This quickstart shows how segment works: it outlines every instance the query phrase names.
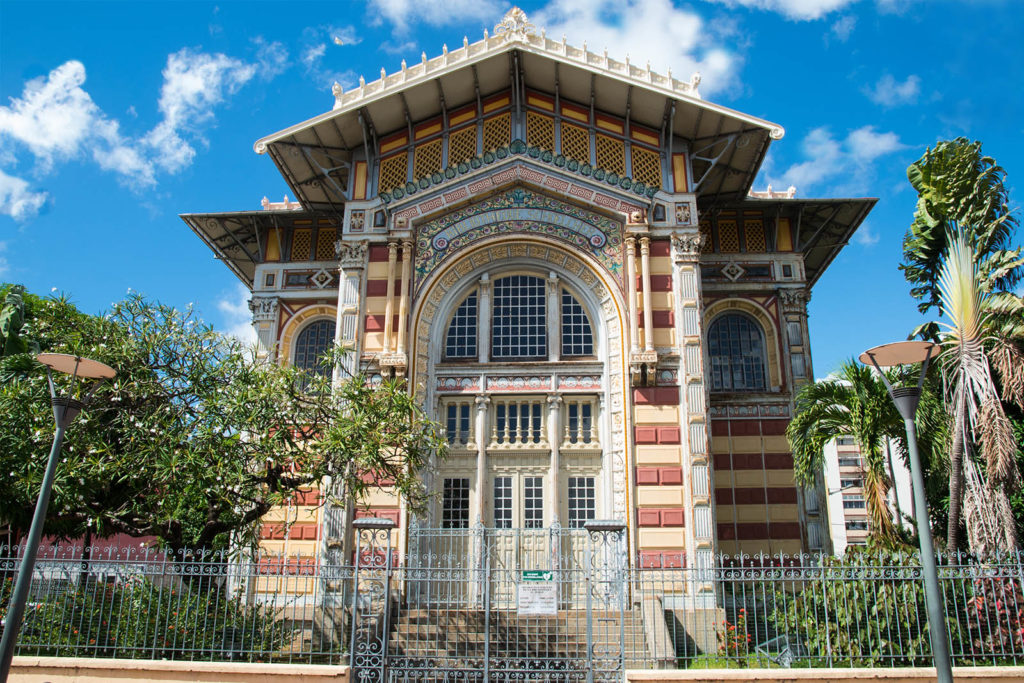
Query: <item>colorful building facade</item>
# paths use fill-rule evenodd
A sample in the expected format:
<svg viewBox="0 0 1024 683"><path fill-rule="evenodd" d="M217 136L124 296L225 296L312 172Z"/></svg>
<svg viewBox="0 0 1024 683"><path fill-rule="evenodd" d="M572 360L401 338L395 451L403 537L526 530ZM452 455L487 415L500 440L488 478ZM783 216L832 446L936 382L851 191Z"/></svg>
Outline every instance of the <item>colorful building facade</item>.
<svg viewBox="0 0 1024 683"><path fill-rule="evenodd" d="M335 341L348 350L343 371L402 377L447 434L451 452L422 473L435 497L430 509L414 515L385 486L354 514L393 518L406 545L410 528L572 529L591 519L617 519L628 525L631 561L645 567L710 565L716 553L801 552L828 546L823 491L797 488L785 432L797 387L812 378L807 309L811 288L875 203L873 199L796 199L792 191L751 193L751 185L780 126L702 100L697 76L684 81L547 37L515 9L483 39L417 62L346 92L335 85L333 110L257 141L256 152L271 157L296 198L251 211L181 216L252 291L251 309L262 353L315 371L317 357ZM270 516L264 526L265 546L285 554L314 555L333 545L348 526L310 494Z"/></svg>

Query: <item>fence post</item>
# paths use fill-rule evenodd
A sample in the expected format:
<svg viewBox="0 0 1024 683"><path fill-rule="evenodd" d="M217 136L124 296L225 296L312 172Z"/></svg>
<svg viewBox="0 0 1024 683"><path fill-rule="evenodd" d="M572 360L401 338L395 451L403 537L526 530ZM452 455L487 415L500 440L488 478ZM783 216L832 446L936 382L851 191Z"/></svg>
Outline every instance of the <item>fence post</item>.
<svg viewBox="0 0 1024 683"><path fill-rule="evenodd" d="M611 671L623 676L625 669L625 632L624 627L625 613L624 594L625 534L626 524L616 520L589 520L582 525L588 534L586 579L587 583L587 642L588 682L594 679L595 663L603 681ZM618 606L619 612L619 644L617 656L613 660L606 652L594 662L595 644L593 634L593 597L599 599L606 613ZM597 581L599 575L602 581Z"/></svg>
<svg viewBox="0 0 1024 683"><path fill-rule="evenodd" d="M391 535L395 524L393 520L380 518L363 518L352 522L356 532L356 547L353 595L353 621L350 654L353 677L364 683L382 683L386 678L391 592L391 581L393 554L391 546Z"/></svg>

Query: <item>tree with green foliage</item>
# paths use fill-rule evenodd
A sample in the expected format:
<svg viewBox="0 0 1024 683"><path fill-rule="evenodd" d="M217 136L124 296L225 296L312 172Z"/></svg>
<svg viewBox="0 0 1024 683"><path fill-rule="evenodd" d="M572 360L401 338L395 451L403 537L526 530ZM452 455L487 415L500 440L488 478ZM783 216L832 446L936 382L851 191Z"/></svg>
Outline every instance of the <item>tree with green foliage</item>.
<svg viewBox="0 0 1024 683"><path fill-rule="evenodd" d="M980 486L981 480L990 477L989 493L997 482L1003 487L995 497L1004 501L1016 488L1009 434L1005 420L998 418L1006 410L991 401L993 394L1008 402L1024 400L1024 356L1022 352L1024 304L1012 291L1024 276L1020 249L1011 247L1018 221L1010 209L1005 171L990 157L982 155L981 143L962 138L940 142L908 168L908 179L919 195L914 219L904 238L902 270L912 286L911 295L920 300L919 309L925 313L933 307L953 320L945 335L941 362L949 389L946 398L949 411L949 516L946 539L947 549L958 549L965 487L972 486L970 505L997 504ZM984 436L973 429L978 426L987 429L990 455L983 456L995 469L991 474L977 469L971 457L976 437ZM982 538L980 524L995 529L992 513L984 515L979 513L968 517L975 542ZM935 320L918 327L912 335L939 340L941 325ZM951 253L958 236L964 243L957 254ZM981 406L992 419L978 418ZM969 252L971 264L960 262ZM953 265L959 270L955 275L948 272ZM1017 545L1012 539L1004 538L1005 544ZM988 534L991 546L997 533ZM1003 515L1008 506L998 503ZM944 292L944 272L948 276ZM998 431L999 439L989 438Z"/></svg>
<svg viewBox="0 0 1024 683"><path fill-rule="evenodd" d="M797 482L811 486L823 469L824 446L835 437L849 435L856 440L865 463L864 493L871 522L871 534L883 541L894 542L901 538L888 503L888 494L893 484L890 464L887 458L886 444L890 438L902 438L903 423L890 398L883 382L871 369L851 359L842 364L837 374L821 382L810 383L802 387L796 398L795 414L787 428L787 436L791 445Z"/></svg>
<svg viewBox="0 0 1024 683"><path fill-rule="evenodd" d="M415 507L426 497L418 472L445 445L435 424L424 415L403 384L387 381L375 386L359 375L333 385L330 377L256 359L252 350L201 322L192 311L183 312L131 295L104 316L86 316L62 298L30 299L21 333L44 351L76 354L97 359L116 369L118 376L101 387L90 406L70 428L57 475L45 533L74 539L91 531L100 537L120 532L134 536L156 536L171 550L257 542L257 522L274 507L288 502L301 488L318 486L330 475L333 484L328 494L337 501L359 500L379 481L393 482L396 492ZM0 386L0 473L0 496L7 516L16 528L27 528L44 469L53 428L45 376L38 368Z"/></svg>
<svg viewBox="0 0 1024 683"><path fill-rule="evenodd" d="M943 309L938 287L941 263L948 250L950 236L959 228L964 230L978 260L980 279L986 291L1009 292L1021 281L1022 273L1013 263L1020 255L1020 249L1010 249L1018 223L1009 206L1009 191L1005 183L1006 173L993 158L983 155L980 142L972 142L962 137L949 141L941 141L908 167L908 179L918 195L914 218L903 240L903 259L900 268L912 286L911 295L920 301L919 310L924 314L934 306ZM919 332L934 339L939 329L933 322Z"/></svg>

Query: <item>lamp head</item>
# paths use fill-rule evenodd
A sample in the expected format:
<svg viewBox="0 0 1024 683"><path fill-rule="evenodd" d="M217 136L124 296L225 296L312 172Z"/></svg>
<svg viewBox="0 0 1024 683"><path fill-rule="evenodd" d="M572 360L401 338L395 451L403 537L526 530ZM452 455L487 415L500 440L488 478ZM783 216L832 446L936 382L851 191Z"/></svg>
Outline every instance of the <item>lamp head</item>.
<svg viewBox="0 0 1024 683"><path fill-rule="evenodd" d="M940 346L936 343L924 341L901 341L880 345L867 350L859 356L860 362L866 365L876 365L882 367L891 367L900 365L920 363L928 359L933 359L939 354Z"/></svg>

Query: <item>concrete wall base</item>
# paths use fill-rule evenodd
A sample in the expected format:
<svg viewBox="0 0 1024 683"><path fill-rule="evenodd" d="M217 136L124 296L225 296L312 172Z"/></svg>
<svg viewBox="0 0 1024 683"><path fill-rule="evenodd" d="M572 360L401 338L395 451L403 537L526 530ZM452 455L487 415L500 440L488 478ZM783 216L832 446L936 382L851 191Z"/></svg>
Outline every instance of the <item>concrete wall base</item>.
<svg viewBox="0 0 1024 683"><path fill-rule="evenodd" d="M348 683L349 666L199 662L43 657L20 657L14 657L9 683L146 683L155 681L213 683Z"/></svg>

